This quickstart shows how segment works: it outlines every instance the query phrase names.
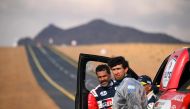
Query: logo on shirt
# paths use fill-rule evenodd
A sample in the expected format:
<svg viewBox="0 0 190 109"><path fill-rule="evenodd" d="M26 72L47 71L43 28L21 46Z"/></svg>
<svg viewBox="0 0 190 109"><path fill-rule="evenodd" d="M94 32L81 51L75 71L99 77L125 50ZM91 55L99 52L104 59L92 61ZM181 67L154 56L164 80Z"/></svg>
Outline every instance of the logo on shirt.
<svg viewBox="0 0 190 109"><path fill-rule="evenodd" d="M98 101L98 105L99 109L111 109L108 107L111 107L113 103L113 98L108 98L100 101Z"/></svg>
<svg viewBox="0 0 190 109"><path fill-rule="evenodd" d="M128 85L127 89L128 87L128 93L134 93L136 91L136 87L133 85Z"/></svg>
<svg viewBox="0 0 190 109"><path fill-rule="evenodd" d="M103 91L101 92L100 93L101 96L106 96L107 95L107 91Z"/></svg>

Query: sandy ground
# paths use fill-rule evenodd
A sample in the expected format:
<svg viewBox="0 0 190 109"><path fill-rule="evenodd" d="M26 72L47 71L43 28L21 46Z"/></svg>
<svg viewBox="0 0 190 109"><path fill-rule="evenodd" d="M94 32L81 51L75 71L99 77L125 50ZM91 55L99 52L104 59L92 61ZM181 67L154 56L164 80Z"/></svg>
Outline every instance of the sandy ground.
<svg viewBox="0 0 190 109"><path fill-rule="evenodd" d="M35 79L33 75L29 66L28 62L24 48L20 47L12 48L4 47L0 47L0 109L56 109L58 108L54 102L50 98L42 89L38 84ZM131 67L139 74L145 74L150 75L153 79L160 65L166 56L167 56L175 50L184 47L190 47L190 45L163 44L105 44L103 45L99 45L77 46L57 46L56 48L65 54L77 61L80 53L85 53L101 55L110 56L116 56L121 55L125 57L129 62ZM101 51L106 51L106 54L101 54Z"/></svg>
<svg viewBox="0 0 190 109"><path fill-rule="evenodd" d="M0 47L0 109L59 109L56 105L50 98L41 88L36 81L33 75L29 66L27 58L23 47L11 48L4 47Z"/></svg>
<svg viewBox="0 0 190 109"><path fill-rule="evenodd" d="M115 56L119 56L119 55L123 56L129 61L130 67L140 75L142 74L146 74L150 76L153 79L159 68L164 59L171 53L175 50L176 50L183 47L190 47L190 45L178 44L142 44L140 43L136 44L133 43L129 44L105 44L101 45L75 46L57 46L56 48L72 58L77 61L80 53L85 53L92 54L110 56L108 57ZM105 53L106 50L106 54L100 54L102 53L100 52Z"/></svg>

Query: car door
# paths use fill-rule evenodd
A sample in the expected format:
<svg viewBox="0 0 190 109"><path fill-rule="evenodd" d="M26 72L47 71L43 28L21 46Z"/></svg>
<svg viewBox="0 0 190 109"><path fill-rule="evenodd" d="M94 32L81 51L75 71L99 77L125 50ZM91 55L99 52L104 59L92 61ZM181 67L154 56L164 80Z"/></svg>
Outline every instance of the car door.
<svg viewBox="0 0 190 109"><path fill-rule="evenodd" d="M88 95L89 91L93 88L98 84L96 76L94 72L94 67L95 69L97 65L101 63L105 63L106 64L109 60L110 59L109 57L94 55L89 54L85 54L81 53L79 56L78 66L77 79L77 90L75 100L75 109L88 109Z"/></svg>

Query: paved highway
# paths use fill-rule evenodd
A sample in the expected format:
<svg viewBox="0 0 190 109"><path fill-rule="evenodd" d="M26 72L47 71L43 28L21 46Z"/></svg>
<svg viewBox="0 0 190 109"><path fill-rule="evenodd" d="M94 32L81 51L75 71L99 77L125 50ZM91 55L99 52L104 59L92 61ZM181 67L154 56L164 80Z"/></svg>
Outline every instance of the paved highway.
<svg viewBox="0 0 190 109"><path fill-rule="evenodd" d="M46 47L39 47L41 48L35 47L26 47L27 52L30 64L33 72L36 78L36 79L40 85L55 102L61 109L74 109L74 100L76 88L76 82L77 76L76 78L77 68L72 65L63 59L55 53L50 49Z"/></svg>
<svg viewBox="0 0 190 109"><path fill-rule="evenodd" d="M29 61L30 64L35 77L39 84L47 93L61 109L74 109L75 105L74 102L76 90L77 74L77 64L70 60L63 54L62 54L54 49L49 47L41 47L31 46L27 46L26 49ZM87 75L88 80L87 81L86 85L88 85L89 89L94 88L97 84L97 80L95 77L91 75Z"/></svg>

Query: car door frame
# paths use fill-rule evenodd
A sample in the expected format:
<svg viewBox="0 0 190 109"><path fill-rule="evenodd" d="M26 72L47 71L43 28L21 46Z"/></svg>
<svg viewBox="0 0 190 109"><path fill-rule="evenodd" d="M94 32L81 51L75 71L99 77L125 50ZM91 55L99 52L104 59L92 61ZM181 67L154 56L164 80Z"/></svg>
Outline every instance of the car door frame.
<svg viewBox="0 0 190 109"><path fill-rule="evenodd" d="M94 55L90 54L86 54L82 53L79 56L78 66L77 77L77 90L75 98L75 109L88 109L88 95L89 91L86 87L85 85L86 75L86 66L87 62L91 61L95 61L99 62L108 63L108 62L110 59L110 57L102 56Z"/></svg>
<svg viewBox="0 0 190 109"><path fill-rule="evenodd" d="M170 56L171 55L167 56L161 64L153 80L153 84L156 85L160 85L160 84L162 77L163 73L167 63Z"/></svg>

